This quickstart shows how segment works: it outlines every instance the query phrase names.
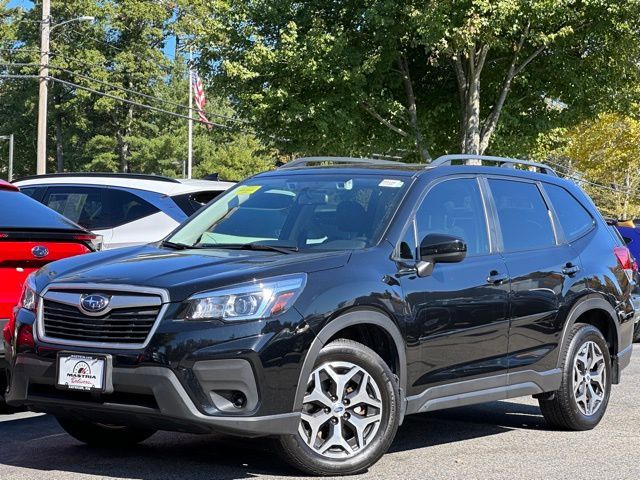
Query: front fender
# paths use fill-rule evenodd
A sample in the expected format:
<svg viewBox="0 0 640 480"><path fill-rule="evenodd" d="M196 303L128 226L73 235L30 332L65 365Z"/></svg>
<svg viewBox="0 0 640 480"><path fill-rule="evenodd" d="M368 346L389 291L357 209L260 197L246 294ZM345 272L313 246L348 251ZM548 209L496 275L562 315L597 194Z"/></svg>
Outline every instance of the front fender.
<svg viewBox="0 0 640 480"><path fill-rule="evenodd" d="M335 334L350 326L357 325L368 325L377 326L385 330L394 342L398 356L398 373L401 396L401 405L405 405L404 392L406 392L407 372L406 347L404 339L399 328L393 320L379 311L365 308L346 312L335 318L322 328L312 343L303 362L293 406L293 412L301 411L303 404L303 400L308 380L320 351ZM404 407L402 407L402 417L404 414Z"/></svg>

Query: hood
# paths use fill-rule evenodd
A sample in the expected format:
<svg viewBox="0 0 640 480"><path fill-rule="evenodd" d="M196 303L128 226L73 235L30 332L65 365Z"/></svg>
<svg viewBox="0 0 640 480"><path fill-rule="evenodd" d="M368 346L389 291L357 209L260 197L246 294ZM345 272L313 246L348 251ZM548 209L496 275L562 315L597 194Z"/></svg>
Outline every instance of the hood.
<svg viewBox="0 0 640 480"><path fill-rule="evenodd" d="M172 302L181 301L198 292L235 284L254 279L302 272L309 273L341 267L348 262L350 252L323 252L283 254L274 252L215 249L178 251L160 248L153 245L125 248L79 256L51 263L39 271L35 281L38 291L53 283L93 283L109 285L131 285L166 289Z"/></svg>

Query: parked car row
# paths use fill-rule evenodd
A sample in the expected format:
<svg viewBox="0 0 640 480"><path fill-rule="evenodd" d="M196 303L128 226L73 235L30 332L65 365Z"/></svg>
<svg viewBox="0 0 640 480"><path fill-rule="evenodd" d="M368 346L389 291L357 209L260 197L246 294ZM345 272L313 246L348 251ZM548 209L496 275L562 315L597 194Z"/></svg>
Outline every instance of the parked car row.
<svg viewBox="0 0 640 480"><path fill-rule="evenodd" d="M30 273L53 261L99 250L144 244L162 239L191 215L233 184L229 182L202 180L179 180L153 175L119 174L57 174L23 178L11 184L0 180L0 295L0 328L8 340L14 328L10 321L12 311L18 302L24 281ZM0 343L0 405L6 385L4 347Z"/></svg>
<svg viewBox="0 0 640 480"><path fill-rule="evenodd" d="M7 404L53 415L70 435L89 445L122 447L144 441L158 430L203 433L217 431L241 436L278 438L280 452L294 467L316 475L349 475L368 469L388 450L405 415L522 396L535 396L549 425L570 430L592 430L604 417L613 385L619 383L631 358L635 313L632 297L638 267L616 229L607 224L583 191L545 165L493 157L457 155L442 157L426 167L378 160L331 158L298 159L275 171L254 176L225 191L164 238L151 243L73 257L48 264L27 277L5 343L8 366ZM79 221L100 219L108 207L95 200L58 192L50 179L42 192L29 192L36 198ZM469 157L495 166L465 165ZM101 196L122 190L111 184ZM116 211L126 217L135 204ZM70 177L58 179L71 189Z"/></svg>
<svg viewBox="0 0 640 480"><path fill-rule="evenodd" d="M229 182L202 180L180 180L154 175L124 174L74 174L44 175L24 178L14 183L22 192L47 206L103 238L103 249L107 249L138 245L161 240L196 211L234 184Z"/></svg>

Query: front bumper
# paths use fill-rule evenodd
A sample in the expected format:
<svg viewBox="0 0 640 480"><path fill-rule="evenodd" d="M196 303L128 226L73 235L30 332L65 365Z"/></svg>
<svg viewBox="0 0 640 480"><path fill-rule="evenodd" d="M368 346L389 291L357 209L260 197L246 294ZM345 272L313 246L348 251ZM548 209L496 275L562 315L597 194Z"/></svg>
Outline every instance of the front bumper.
<svg viewBox="0 0 640 480"><path fill-rule="evenodd" d="M155 366L142 366L131 368L113 368L114 393L97 395L89 393L59 390L54 385L56 361L20 354L12 368L11 383L6 399L8 404L16 406L25 406L30 410L62 416L68 416L89 421L195 433L219 432L242 436L253 437L295 433L300 417L300 413L288 413L264 416L207 415L199 411L176 376L170 368Z"/></svg>

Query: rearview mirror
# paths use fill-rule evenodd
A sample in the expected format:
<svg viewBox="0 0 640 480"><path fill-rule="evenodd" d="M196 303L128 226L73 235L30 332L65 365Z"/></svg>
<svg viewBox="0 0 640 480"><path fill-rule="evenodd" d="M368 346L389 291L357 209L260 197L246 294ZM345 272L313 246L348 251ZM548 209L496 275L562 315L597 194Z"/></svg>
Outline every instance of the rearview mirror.
<svg viewBox="0 0 640 480"><path fill-rule="evenodd" d="M418 265L418 272L419 276L425 276L430 275L436 263L457 263L462 261L466 257L467 251L467 246L463 239L452 235L440 234L435 233L425 236L420 245L420 261Z"/></svg>

